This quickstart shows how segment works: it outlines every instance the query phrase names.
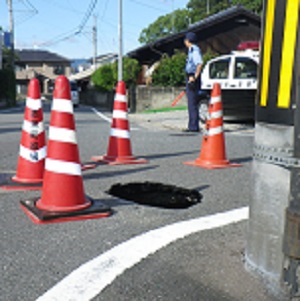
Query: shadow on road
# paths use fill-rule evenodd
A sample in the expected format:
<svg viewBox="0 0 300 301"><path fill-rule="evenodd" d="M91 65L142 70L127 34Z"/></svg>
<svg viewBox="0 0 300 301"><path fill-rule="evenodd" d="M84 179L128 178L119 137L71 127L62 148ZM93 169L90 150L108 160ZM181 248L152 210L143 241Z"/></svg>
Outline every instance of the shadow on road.
<svg viewBox="0 0 300 301"><path fill-rule="evenodd" d="M251 162L253 159L253 157L251 156L247 157L241 158L236 158L229 161L231 161L235 163L241 163L239 164L244 163Z"/></svg>

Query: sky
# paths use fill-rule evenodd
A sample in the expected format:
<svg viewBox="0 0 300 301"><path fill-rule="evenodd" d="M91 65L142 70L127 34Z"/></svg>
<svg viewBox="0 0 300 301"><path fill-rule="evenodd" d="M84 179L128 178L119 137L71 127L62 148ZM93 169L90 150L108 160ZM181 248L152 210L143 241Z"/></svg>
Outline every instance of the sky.
<svg viewBox="0 0 300 301"><path fill-rule="evenodd" d="M15 48L20 49L28 48L45 49L57 53L69 59L80 58L89 58L93 56L92 30L94 20L96 15L97 23L98 55L113 52L118 52L118 0L13 0L13 4L15 31ZM159 16L171 13L173 9L185 8L189 0L123 0L123 40L124 54L140 46L138 38L142 30L156 20ZM9 16L7 4L7 0L0 0L0 26L5 30L9 30Z"/></svg>

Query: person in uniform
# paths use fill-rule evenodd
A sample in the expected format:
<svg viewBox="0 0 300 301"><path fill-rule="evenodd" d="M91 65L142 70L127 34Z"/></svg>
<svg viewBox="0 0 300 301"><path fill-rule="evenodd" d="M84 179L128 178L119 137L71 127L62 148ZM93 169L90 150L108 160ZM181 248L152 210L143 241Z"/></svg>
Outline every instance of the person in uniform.
<svg viewBox="0 0 300 301"><path fill-rule="evenodd" d="M188 53L187 58L185 69L186 77L186 93L188 101L188 112L189 116L188 127L183 131L188 132L199 132L199 124L198 101L198 92L200 89L200 81L199 77L200 75L203 62L200 48L196 45L197 39L196 34L192 32L188 32L185 36L184 43L188 49Z"/></svg>

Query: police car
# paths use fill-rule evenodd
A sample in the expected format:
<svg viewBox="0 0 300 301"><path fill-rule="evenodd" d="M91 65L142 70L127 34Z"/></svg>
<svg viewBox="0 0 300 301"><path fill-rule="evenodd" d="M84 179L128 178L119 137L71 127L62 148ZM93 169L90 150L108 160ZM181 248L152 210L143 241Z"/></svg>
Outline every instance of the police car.
<svg viewBox="0 0 300 301"><path fill-rule="evenodd" d="M202 123L206 120L208 109L208 103L211 91L214 83L219 83L221 87L222 93L223 111L224 117L232 117L237 118L240 120L254 120L255 99L257 87L257 76L259 60L258 42L244 42L239 45L237 51L234 51L230 54L220 56L207 62L202 71L201 76L201 90L199 96L199 112L200 120Z"/></svg>

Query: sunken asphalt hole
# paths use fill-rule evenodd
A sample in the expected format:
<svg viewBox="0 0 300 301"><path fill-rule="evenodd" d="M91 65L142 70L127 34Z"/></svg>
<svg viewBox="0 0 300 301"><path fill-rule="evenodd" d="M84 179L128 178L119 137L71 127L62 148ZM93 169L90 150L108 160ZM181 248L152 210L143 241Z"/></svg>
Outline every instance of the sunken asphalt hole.
<svg viewBox="0 0 300 301"><path fill-rule="evenodd" d="M145 182L141 183L136 182L132 183L122 184L118 183L111 186L107 193L113 196L140 204L152 206L157 207L182 209L187 208L201 202L202 194L195 190L191 190L171 185L162 184L162 183Z"/></svg>

